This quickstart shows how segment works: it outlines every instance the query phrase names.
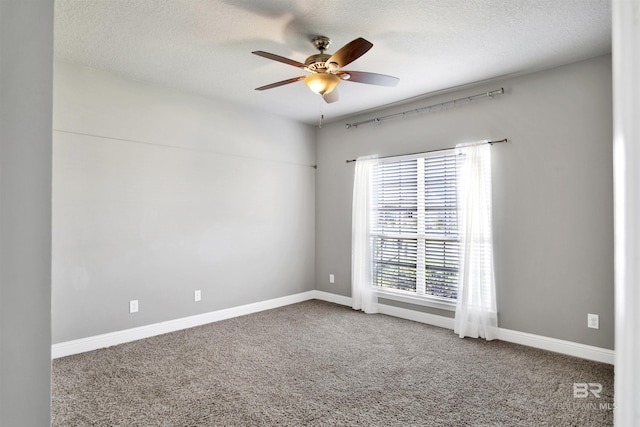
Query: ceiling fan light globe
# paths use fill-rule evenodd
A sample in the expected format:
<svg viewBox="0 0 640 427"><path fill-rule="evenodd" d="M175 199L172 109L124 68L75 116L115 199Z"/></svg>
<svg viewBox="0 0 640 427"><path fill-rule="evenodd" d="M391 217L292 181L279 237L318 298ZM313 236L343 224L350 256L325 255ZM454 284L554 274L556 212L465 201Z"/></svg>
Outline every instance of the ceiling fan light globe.
<svg viewBox="0 0 640 427"><path fill-rule="evenodd" d="M339 77L333 74L325 73L316 73L308 76L304 78L304 83L314 92L318 94L323 95L327 94L333 91L341 81Z"/></svg>

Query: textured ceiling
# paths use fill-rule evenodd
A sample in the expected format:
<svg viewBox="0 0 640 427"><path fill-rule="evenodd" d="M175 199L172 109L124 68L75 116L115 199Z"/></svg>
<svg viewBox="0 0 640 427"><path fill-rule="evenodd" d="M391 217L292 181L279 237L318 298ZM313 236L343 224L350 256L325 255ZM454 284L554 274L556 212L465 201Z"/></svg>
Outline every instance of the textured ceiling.
<svg viewBox="0 0 640 427"><path fill-rule="evenodd" d="M333 0L313 1L291 0L55 0L55 53L57 58L135 79L196 93L242 106L249 106L308 123L317 123L321 108L327 121L361 111L450 88L497 77L540 70L605 54L611 51L611 0ZM316 35L326 35L333 41L327 52L332 53L353 39L361 36L375 44L370 51L346 67L350 70L387 74L401 78L397 87L381 87L343 81L338 87L340 101L326 105L301 82L259 92L253 88L306 74L297 68L250 54L255 50L262 50L303 62L306 57L317 52L309 40Z"/></svg>

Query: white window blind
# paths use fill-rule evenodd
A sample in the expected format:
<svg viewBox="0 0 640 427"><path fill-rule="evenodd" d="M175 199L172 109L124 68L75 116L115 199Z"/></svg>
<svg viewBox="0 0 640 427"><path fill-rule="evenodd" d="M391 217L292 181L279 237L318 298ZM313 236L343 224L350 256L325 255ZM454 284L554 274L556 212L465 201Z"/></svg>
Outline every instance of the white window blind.
<svg viewBox="0 0 640 427"><path fill-rule="evenodd" d="M428 298L455 300L456 294L459 258L459 246L457 212L457 168L459 157L450 151L404 159L386 159L375 166L373 174L373 197L371 233L372 249L372 279L374 286Z"/></svg>

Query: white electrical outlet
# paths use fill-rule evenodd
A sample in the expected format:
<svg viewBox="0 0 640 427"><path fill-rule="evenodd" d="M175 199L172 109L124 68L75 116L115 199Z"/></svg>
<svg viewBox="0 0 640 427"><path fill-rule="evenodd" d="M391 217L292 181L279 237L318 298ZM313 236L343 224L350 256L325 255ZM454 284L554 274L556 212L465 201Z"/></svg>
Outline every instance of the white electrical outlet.
<svg viewBox="0 0 640 427"><path fill-rule="evenodd" d="M595 314L588 314L588 328L599 329L599 315Z"/></svg>
<svg viewBox="0 0 640 427"><path fill-rule="evenodd" d="M335 278L334 274L329 274L329 283L335 283Z"/></svg>
<svg viewBox="0 0 640 427"><path fill-rule="evenodd" d="M201 290L195 290L194 293L194 302L198 302L201 301Z"/></svg>
<svg viewBox="0 0 640 427"><path fill-rule="evenodd" d="M131 300L129 305L130 313L134 313L138 312L139 307L138 304L138 300Z"/></svg>

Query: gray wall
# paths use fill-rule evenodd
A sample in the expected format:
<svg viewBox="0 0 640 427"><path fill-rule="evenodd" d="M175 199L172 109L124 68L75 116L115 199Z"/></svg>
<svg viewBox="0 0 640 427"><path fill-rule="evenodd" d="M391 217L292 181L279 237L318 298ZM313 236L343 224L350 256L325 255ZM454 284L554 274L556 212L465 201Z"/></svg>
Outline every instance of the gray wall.
<svg viewBox="0 0 640 427"><path fill-rule="evenodd" d="M450 147L462 142L508 138L511 143L494 145L492 149L494 206L495 260L500 327L610 349L614 347L613 241L611 57L603 57L529 75L501 80L432 97L413 104L400 106L323 126L318 132L316 190L316 289L350 296L351 198L354 166L344 161L368 154L393 155ZM504 86L506 93L500 97L453 109L386 121L381 124L347 129L344 124L484 92ZM587 313L600 314L600 330L587 329ZM336 284L328 284L329 273L335 274Z"/></svg>
<svg viewBox="0 0 640 427"><path fill-rule="evenodd" d="M355 121L504 87L506 95L457 108L348 130L342 121L317 129L315 150L313 128L191 95L133 81L62 62L56 64L54 124L53 343L57 343L296 293L315 289L350 296L350 227L353 166L343 161L367 154L391 155L449 147L459 142L508 137L512 144L493 146L496 265L500 327L613 349L613 237L611 142L611 58L607 56L559 68L455 91L349 120ZM601 328L595 331L586 327L586 313L600 314ZM128 315L128 300L140 300L140 313ZM195 304L192 300L195 288L203 291L203 302ZM336 284L328 284L328 273L336 274Z"/></svg>
<svg viewBox="0 0 640 427"><path fill-rule="evenodd" d="M61 62L55 62L53 156L53 344L299 293L314 289L315 159L315 135L312 127L189 94L128 80L106 73ZM139 313L129 314L129 300L139 299ZM193 291L202 290L202 301L194 304Z"/></svg>
<svg viewBox="0 0 640 427"><path fill-rule="evenodd" d="M53 41L53 1L1 0L0 5L0 426L48 426L50 410L50 326L51 186L51 140Z"/></svg>

